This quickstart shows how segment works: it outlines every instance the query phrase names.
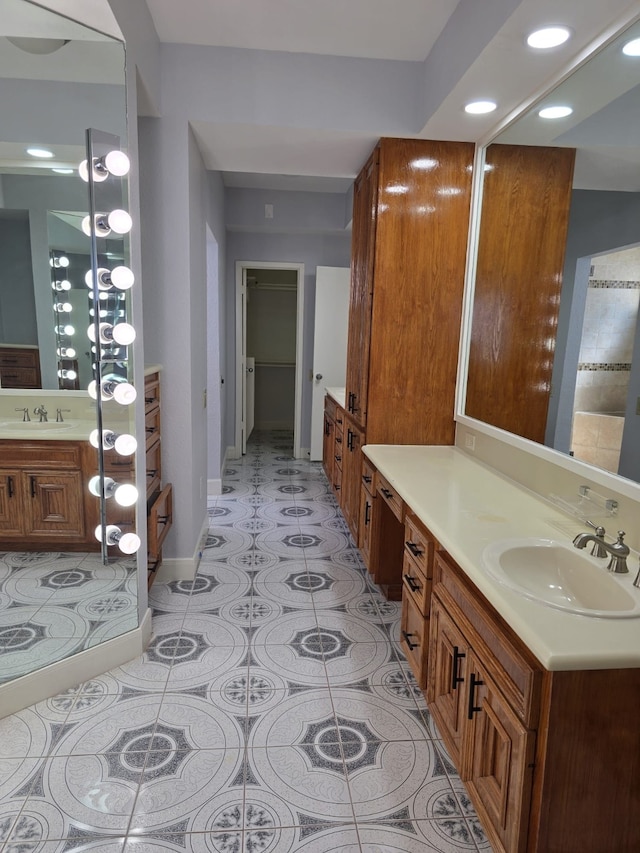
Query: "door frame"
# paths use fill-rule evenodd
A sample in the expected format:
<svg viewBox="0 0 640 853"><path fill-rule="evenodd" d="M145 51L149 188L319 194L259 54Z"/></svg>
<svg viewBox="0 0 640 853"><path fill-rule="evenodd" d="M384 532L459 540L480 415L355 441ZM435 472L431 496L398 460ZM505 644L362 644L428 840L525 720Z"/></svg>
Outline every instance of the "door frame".
<svg viewBox="0 0 640 853"><path fill-rule="evenodd" d="M235 271L235 437L234 458L240 458L242 454L242 441L243 431L242 408L245 361L246 353L242 353L243 329L246 325L246 319L243 315L243 303L246 311L246 302L242 299L247 269L280 269L297 271L296 304L296 353L294 409L294 441L293 454L295 458L302 458L301 436L302 422L303 370L303 336L305 312L304 263L264 261L236 261Z"/></svg>

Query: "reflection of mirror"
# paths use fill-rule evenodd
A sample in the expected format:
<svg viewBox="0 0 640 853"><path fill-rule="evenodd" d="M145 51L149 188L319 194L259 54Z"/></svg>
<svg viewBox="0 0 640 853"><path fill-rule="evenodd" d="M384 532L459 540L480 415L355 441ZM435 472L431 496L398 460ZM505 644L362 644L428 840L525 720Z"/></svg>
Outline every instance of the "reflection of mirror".
<svg viewBox="0 0 640 853"><path fill-rule="evenodd" d="M640 393L640 326L637 322L640 287L640 57L624 55L622 47L640 34L638 23L601 50L559 86L502 132L486 150L484 206L493 204L495 219L491 227L488 216L480 219L478 260L493 241L502 258L493 255L494 266L487 277L487 262L474 299L465 414L536 441L633 480L640 481L640 422L636 406ZM495 341L507 339L521 366L500 376L500 356ZM574 113L561 119L542 119L538 110L551 105L571 105ZM517 181L525 176L530 193L515 215L510 216L512 200L521 192ZM509 158L520 162L504 175L501 219L494 189ZM529 306L510 313L509 323L504 325L499 300L506 314L525 291L531 300ZM551 209L558 225L541 229L546 245L529 225L543 221ZM563 179L570 204L568 221L562 211ZM494 300L483 332L482 317L488 307L483 292ZM534 192L531 175L536 168L541 187ZM536 407L542 407L541 428L534 425ZM572 149L575 153L575 169L570 183ZM514 259L517 253L523 262L518 273ZM492 389L486 377L501 378ZM487 367L495 354L494 371ZM517 172L526 158L526 171ZM563 241L553 248L553 237ZM553 252L560 260L554 267ZM562 279L558 305L558 283Z"/></svg>
<svg viewBox="0 0 640 853"><path fill-rule="evenodd" d="M97 521L94 497L88 494L86 471L97 466L96 453L86 440L95 421L95 409L85 390L47 390L58 388L53 317L51 250L64 250L88 271L89 241L75 226L75 214L88 211L87 185L78 177L77 166L85 157L86 128L97 127L126 140L126 118L123 44L24 0L3 0L0 30L0 246L6 229L21 229L21 243L29 249L26 263L0 270L0 292L6 283L14 300L0 300L0 330L12 325L4 306L22 307L41 359L42 390L8 389L0 391L0 492L5 503L23 483L37 494L41 481L64 495L65 505L78 510L69 523L85 524L82 533L68 532L57 548L49 520L38 517L39 502L20 497L12 517L0 519L0 643L4 655L0 684L135 628L138 624L135 561L123 558L102 566L94 531ZM54 52L37 54L23 50L34 46L19 39L47 37L60 40ZM25 447L42 448L47 441L47 457L32 468ZM29 157L24 150L33 145L51 150L55 156L45 161ZM87 286L82 296L87 314L77 325L85 336L88 325ZM33 409L45 406L49 421L41 424ZM65 453L80 461L72 472L66 466ZM132 432L128 412L122 431ZM75 169L73 174L57 174L53 169ZM22 424L24 408L30 413L31 422ZM71 535L77 535L77 545L67 544ZM90 349L86 336L81 351Z"/></svg>

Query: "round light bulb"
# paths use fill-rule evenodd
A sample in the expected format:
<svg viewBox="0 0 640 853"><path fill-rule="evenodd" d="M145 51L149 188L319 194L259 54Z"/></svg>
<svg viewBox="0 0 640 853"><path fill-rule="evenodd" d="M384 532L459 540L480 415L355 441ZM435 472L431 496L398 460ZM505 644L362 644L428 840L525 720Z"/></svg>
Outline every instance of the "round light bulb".
<svg viewBox="0 0 640 853"><path fill-rule="evenodd" d="M130 532L121 535L118 542L118 546L121 552L128 555L136 553L139 550L141 543L140 537L134 533Z"/></svg>
<svg viewBox="0 0 640 853"><path fill-rule="evenodd" d="M119 150L113 150L104 157L104 164L109 172L116 177L122 177L129 173L130 163L128 156L123 152Z"/></svg>
<svg viewBox="0 0 640 853"><path fill-rule="evenodd" d="M127 507L132 506L137 502L138 496L138 489L132 484L121 484L123 485L116 486L113 493L116 501L120 506Z"/></svg>
<svg viewBox="0 0 640 853"><path fill-rule="evenodd" d="M111 336L114 341L122 346L130 345L136 339L136 333L134 327L127 323L119 323L111 327Z"/></svg>
<svg viewBox="0 0 640 853"><path fill-rule="evenodd" d="M100 487L100 476L96 475L89 480L88 487L90 492L95 496L99 497L101 496ZM104 497L107 498L111 497L111 492L112 488L115 484L112 478L106 477L104 479Z"/></svg>
<svg viewBox="0 0 640 853"><path fill-rule="evenodd" d="M91 380L87 388L89 395L92 399L97 400L97 385L96 380Z"/></svg>
<svg viewBox="0 0 640 853"><path fill-rule="evenodd" d="M136 389L130 384L126 382L121 382L116 385L112 393L114 399L121 405L127 405L132 403L136 400L137 394Z"/></svg>
<svg viewBox="0 0 640 853"><path fill-rule="evenodd" d="M134 274L127 266L117 266L111 271L110 278L114 286L120 290L126 290L132 287L134 283Z"/></svg>
<svg viewBox="0 0 640 853"><path fill-rule="evenodd" d="M89 180L88 163L86 159L79 164L78 171L81 179L87 183ZM92 169L94 182L102 182L107 179L108 173L104 171L99 171L95 167Z"/></svg>
<svg viewBox="0 0 640 853"><path fill-rule="evenodd" d="M64 303L56 303L55 307L56 311L68 313L72 311L73 307L68 301Z"/></svg>
<svg viewBox="0 0 640 853"><path fill-rule="evenodd" d="M125 211L121 209L116 209L107 215L107 221L109 226L115 233L123 235L127 233L131 230L133 222L131 216Z"/></svg>
<svg viewBox="0 0 640 853"><path fill-rule="evenodd" d="M71 336L75 333L75 328L71 325L60 325L55 327L55 332L62 335Z"/></svg>
<svg viewBox="0 0 640 853"><path fill-rule="evenodd" d="M636 38L626 43L623 47L622 51L626 56L636 57L640 56L640 38Z"/></svg>
<svg viewBox="0 0 640 853"><path fill-rule="evenodd" d="M68 257L64 256L58 256L56 266L63 268L65 268L69 267L70 262Z"/></svg>
<svg viewBox="0 0 640 853"><path fill-rule="evenodd" d="M89 214L82 219L81 226L83 233L90 237L91 235L91 219Z"/></svg>
<svg viewBox="0 0 640 853"><path fill-rule="evenodd" d="M117 436L114 443L114 447L117 453L122 456L128 456L133 454L137 448L137 441L135 437L129 434L122 434Z"/></svg>
<svg viewBox="0 0 640 853"><path fill-rule="evenodd" d="M77 379L77 374L75 370L69 369L60 369L58 373L59 378L73 380Z"/></svg>
<svg viewBox="0 0 640 853"><path fill-rule="evenodd" d="M57 355L62 358L67 358L72 359L76 357L76 352L74 348L70 347L58 347L57 350Z"/></svg>
<svg viewBox="0 0 640 853"><path fill-rule="evenodd" d="M63 280L56 283L55 286L56 290L61 291L69 291L71 288L71 282L67 280Z"/></svg>

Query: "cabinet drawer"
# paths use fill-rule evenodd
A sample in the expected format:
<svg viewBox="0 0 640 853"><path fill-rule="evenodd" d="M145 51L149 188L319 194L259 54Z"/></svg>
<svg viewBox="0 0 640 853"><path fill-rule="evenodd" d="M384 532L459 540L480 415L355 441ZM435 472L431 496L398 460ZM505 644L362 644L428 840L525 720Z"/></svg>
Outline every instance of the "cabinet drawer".
<svg viewBox="0 0 640 853"><path fill-rule="evenodd" d="M160 437L160 408L157 407L145 412L145 425L146 447L149 448Z"/></svg>
<svg viewBox="0 0 640 853"><path fill-rule="evenodd" d="M335 414L336 430L336 434L342 434L344 425L344 410L340 406L336 406Z"/></svg>
<svg viewBox="0 0 640 853"><path fill-rule="evenodd" d="M0 368L11 367L37 369L39 362L39 355L38 350L22 349L0 348Z"/></svg>
<svg viewBox="0 0 640 853"><path fill-rule="evenodd" d="M163 489L149 508L148 519L148 559L151 564L159 559L163 543L172 524L172 484L168 483Z"/></svg>
<svg viewBox="0 0 640 853"><path fill-rule="evenodd" d="M409 595L422 615L429 616L432 583L430 578L425 575L419 563L415 560L405 551L403 558L403 579L404 587L403 592Z"/></svg>
<svg viewBox="0 0 640 853"><path fill-rule="evenodd" d="M363 455L362 460L362 484L368 493L373 496L375 493L375 477L376 469Z"/></svg>
<svg viewBox="0 0 640 853"><path fill-rule="evenodd" d="M81 448L78 442L35 440L31 441L17 440L3 440L0 444L0 464L7 464L24 468L29 468L35 465L53 469L82 468Z"/></svg>
<svg viewBox="0 0 640 853"><path fill-rule="evenodd" d="M30 368L8 367L0 366L0 375L3 388L40 388L40 382L39 371L35 368Z"/></svg>
<svg viewBox="0 0 640 853"><path fill-rule="evenodd" d="M160 403L160 381L158 372L145 376L144 387L145 411L149 411L154 408L159 407Z"/></svg>
<svg viewBox="0 0 640 853"><path fill-rule="evenodd" d="M502 693L527 728L535 728L537 724L542 673L541 665L495 610L473 586L464 573L447 555L435 553L433 587L451 613L455 610L455 620L480 658L485 661L493 661L492 675Z"/></svg>
<svg viewBox="0 0 640 853"><path fill-rule="evenodd" d="M429 620L424 618L410 597L405 593L402 598L401 633L400 644L421 689L426 688L428 642L429 632Z"/></svg>
<svg viewBox="0 0 640 853"><path fill-rule="evenodd" d="M431 578L433 573L433 559L435 547L435 541L426 530L419 520L412 514L408 513L405 518L405 550L413 559L419 567L426 578Z"/></svg>
<svg viewBox="0 0 640 853"><path fill-rule="evenodd" d="M153 495L160 487L161 478L162 474L161 469L161 443L159 439L146 451L146 474L147 498Z"/></svg>
<svg viewBox="0 0 640 853"><path fill-rule="evenodd" d="M333 490L338 498L342 487L342 471L341 466L335 463L333 471L333 484L332 482Z"/></svg>
<svg viewBox="0 0 640 853"><path fill-rule="evenodd" d="M395 490L390 485L386 479L378 472L377 475L377 491L383 498L390 508L397 519L402 522L403 504L402 500Z"/></svg>
<svg viewBox="0 0 640 853"><path fill-rule="evenodd" d="M324 410L329 418L335 421L336 417L336 413L337 405L336 401L331 397L329 395L325 395L324 402Z"/></svg>

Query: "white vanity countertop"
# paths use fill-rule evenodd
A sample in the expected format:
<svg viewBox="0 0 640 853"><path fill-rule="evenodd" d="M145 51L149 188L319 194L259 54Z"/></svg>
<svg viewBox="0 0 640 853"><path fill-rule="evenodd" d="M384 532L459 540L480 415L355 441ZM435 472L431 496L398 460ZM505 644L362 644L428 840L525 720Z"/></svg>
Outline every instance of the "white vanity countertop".
<svg viewBox="0 0 640 853"><path fill-rule="evenodd" d="M47 423L41 425L33 417L31 423L25 425L18 421L8 427L0 423L0 439L22 440L73 441L87 441L92 430L96 428L96 420L85 420L73 419L59 424L55 422L55 418Z"/></svg>
<svg viewBox="0 0 640 853"><path fill-rule="evenodd" d="M346 389L343 387L326 387L325 389L326 393L330 396L343 408L345 407L346 393Z"/></svg>
<svg viewBox="0 0 640 853"><path fill-rule="evenodd" d="M510 538L537 537L570 543L576 534L588 530L581 522L561 512L541 498L485 465L474 460L458 448L446 446L414 446L368 445L363 448L364 453L506 621L548 670L566 670L640 667L640 618L600 618L570 613L531 601L493 580L482 568L482 552L489 543ZM638 554L632 554L629 560L630 573L619 577L632 593L639 593L632 585L638 566Z"/></svg>

